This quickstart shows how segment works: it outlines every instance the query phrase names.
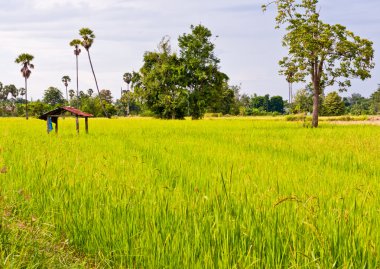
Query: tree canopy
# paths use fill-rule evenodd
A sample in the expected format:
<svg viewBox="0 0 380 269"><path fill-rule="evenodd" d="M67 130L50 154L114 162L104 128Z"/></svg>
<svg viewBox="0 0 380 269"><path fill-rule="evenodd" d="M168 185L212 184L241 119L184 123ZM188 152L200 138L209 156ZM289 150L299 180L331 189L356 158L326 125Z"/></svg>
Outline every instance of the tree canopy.
<svg viewBox="0 0 380 269"><path fill-rule="evenodd" d="M44 103L54 106L59 105L61 105L65 103L65 100L61 91L57 88L53 87L49 87L44 93L43 100Z"/></svg>
<svg viewBox="0 0 380 269"><path fill-rule="evenodd" d="M217 99L221 95L224 85L228 80L228 76L218 70L220 61L216 56L214 51L215 46L211 41L212 35L211 31L202 25L192 26L191 27L191 33L182 35L178 39L180 50L180 56L182 64L183 84L185 88L189 90L189 104L192 118L197 119L202 118L207 107Z"/></svg>

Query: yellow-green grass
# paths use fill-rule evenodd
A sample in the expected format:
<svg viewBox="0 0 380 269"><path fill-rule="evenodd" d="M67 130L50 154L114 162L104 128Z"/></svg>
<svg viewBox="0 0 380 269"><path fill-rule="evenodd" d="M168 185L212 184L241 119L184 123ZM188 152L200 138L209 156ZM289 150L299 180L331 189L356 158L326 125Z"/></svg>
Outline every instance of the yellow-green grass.
<svg viewBox="0 0 380 269"><path fill-rule="evenodd" d="M49 267L53 262L58 267L196 268L376 268L380 266L380 160L380 128L376 126L339 126L322 123L319 129L303 128L302 123L248 119L226 119L195 121L165 121L149 119L90 119L90 132L87 136L82 128L80 135L76 135L74 119L60 119L59 134L46 134L45 122L37 120L11 119L0 119L0 169L7 167L0 175L2 218L0 267L24 266ZM49 237L40 236L37 245L32 244L29 237L18 237L19 230L29 231L34 229L47 230ZM45 253L46 241L50 239L49 250L66 243L63 248ZM66 250L71 253L72 258L59 258ZM14 225L11 220L23 224Z"/></svg>

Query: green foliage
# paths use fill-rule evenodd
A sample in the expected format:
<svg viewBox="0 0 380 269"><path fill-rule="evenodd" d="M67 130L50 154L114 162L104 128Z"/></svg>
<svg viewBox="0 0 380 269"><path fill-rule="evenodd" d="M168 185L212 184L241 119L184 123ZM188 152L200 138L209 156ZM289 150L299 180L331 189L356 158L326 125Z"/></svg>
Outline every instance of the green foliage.
<svg viewBox="0 0 380 269"><path fill-rule="evenodd" d="M368 99L358 94L355 93L350 96L352 97L347 97L343 98L343 102L345 103L346 109L346 113L353 115L367 115L372 113L371 108L371 104L370 99Z"/></svg>
<svg viewBox="0 0 380 269"><path fill-rule="evenodd" d="M37 101L29 103L29 108L30 116L37 117L38 117L43 114L54 108L53 106L40 101L41 100L37 100Z"/></svg>
<svg viewBox="0 0 380 269"><path fill-rule="evenodd" d="M124 82L125 82L129 85L132 80L132 74L128 72L124 74L123 77Z"/></svg>
<svg viewBox="0 0 380 269"><path fill-rule="evenodd" d="M282 97L280 96L272 96L270 99L269 107L269 111L272 112L284 113L284 101Z"/></svg>
<svg viewBox="0 0 380 269"><path fill-rule="evenodd" d="M65 100L61 91L57 88L51 86L47 89L45 90L43 98L43 102L52 106L63 105L65 102Z"/></svg>
<svg viewBox="0 0 380 269"><path fill-rule="evenodd" d="M330 92L326 97L323 103L323 107L322 112L323 110L323 115L328 116L336 116L343 115L345 110L344 103L342 99L338 94L337 92Z"/></svg>
<svg viewBox="0 0 380 269"><path fill-rule="evenodd" d="M211 41L212 34L211 31L202 25L192 26L191 27L191 33L182 35L178 39L180 50L180 57L182 65L182 75L183 85L189 92L189 101L190 113L193 119L198 119L202 118L207 108L223 95L223 89L228 80L227 75L219 71L219 65L220 60L215 56L214 51L215 46Z"/></svg>
<svg viewBox="0 0 380 269"><path fill-rule="evenodd" d="M175 53L171 53L170 39L166 38L163 38L158 47L158 52L146 52L144 55L144 66L140 69L141 77L140 85L135 87L136 94L138 94L146 103L148 109L155 113L155 115L161 118L172 119L183 119L188 108L188 92L182 87L181 82L183 78L181 74L182 63Z"/></svg>
<svg viewBox="0 0 380 269"><path fill-rule="evenodd" d="M301 113L308 113L312 112L313 108L313 100L312 93L311 93L305 89L300 89L302 90L297 91L296 96L295 94L294 99L291 108L292 113L296 113L294 114Z"/></svg>
<svg viewBox="0 0 380 269"><path fill-rule="evenodd" d="M244 97L245 106L249 108L247 111L247 108L245 112L248 115L260 116L263 115L271 114L272 112L280 114L284 113L284 102L282 97L280 96L276 96L270 97L270 95L268 94L264 96L259 96L255 94L250 98L248 97Z"/></svg>
<svg viewBox="0 0 380 269"><path fill-rule="evenodd" d="M89 49L92 45L94 41L95 37L95 36L92 30L88 28L81 28L79 31L79 35L80 35L82 39L80 44L88 51ZM76 43L74 44L73 42L74 46L77 42L78 41L72 41Z"/></svg>
<svg viewBox="0 0 380 269"><path fill-rule="evenodd" d="M34 66L31 62L33 61L34 57L35 56L26 53L22 53L24 54L21 54L16 58L15 63L21 64L22 65L22 69L20 70L24 78L28 79L29 78L31 74L31 70L29 70L34 68Z"/></svg>
<svg viewBox="0 0 380 269"><path fill-rule="evenodd" d="M371 105L371 109L374 115L375 114L380 114L380 84L378 88L371 96L370 99Z"/></svg>
<svg viewBox="0 0 380 269"><path fill-rule="evenodd" d="M66 75L62 77L62 82L64 83L65 87L67 87L69 82L71 82L71 78L68 76Z"/></svg>

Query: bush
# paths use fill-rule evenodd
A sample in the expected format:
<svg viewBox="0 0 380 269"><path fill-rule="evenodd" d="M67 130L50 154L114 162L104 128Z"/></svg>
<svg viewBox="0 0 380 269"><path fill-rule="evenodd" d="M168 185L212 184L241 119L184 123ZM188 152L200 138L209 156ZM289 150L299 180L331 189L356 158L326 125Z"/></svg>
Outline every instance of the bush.
<svg viewBox="0 0 380 269"><path fill-rule="evenodd" d="M285 118L286 121L305 121L307 118L308 117L304 114L298 114L294 115L287 115Z"/></svg>
<svg viewBox="0 0 380 269"><path fill-rule="evenodd" d="M155 117L155 113L149 110L145 110L138 116L145 117Z"/></svg>

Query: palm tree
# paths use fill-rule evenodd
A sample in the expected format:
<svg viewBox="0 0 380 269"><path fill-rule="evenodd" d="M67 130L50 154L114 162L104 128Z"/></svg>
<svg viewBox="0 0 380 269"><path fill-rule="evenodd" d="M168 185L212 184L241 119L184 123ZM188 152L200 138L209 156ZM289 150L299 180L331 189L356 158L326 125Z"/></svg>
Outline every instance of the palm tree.
<svg viewBox="0 0 380 269"><path fill-rule="evenodd" d="M94 41L95 36L92 30L88 28L83 28L79 30L79 34L82 38L81 45L86 49L88 56L90 64L94 78L100 101L103 111L106 117L109 117L107 111L106 111L101 97L100 92L98 85L96 76L94 70L90 55L89 49L90 49Z"/></svg>
<svg viewBox="0 0 380 269"><path fill-rule="evenodd" d="M62 77L62 82L64 83L66 90L66 99L68 103L69 101L68 97L68 93L67 86L68 88L68 83L71 82L71 78L68 76L66 75Z"/></svg>
<svg viewBox="0 0 380 269"><path fill-rule="evenodd" d="M30 76L31 74L31 70L29 70L34 68L34 66L31 62L34 58L34 56L26 53L22 53L24 54L21 54L16 58L15 63L22 64L22 69L20 70L25 80L25 91L26 111L26 118L28 121L28 109L27 90L27 80Z"/></svg>
<svg viewBox="0 0 380 269"><path fill-rule="evenodd" d="M128 72L124 74L123 77L124 82L128 83L127 84L127 92L129 93L130 90L129 89L129 85L132 79L132 74ZM127 108L126 112L128 116L130 113L130 107L129 94L128 94Z"/></svg>
<svg viewBox="0 0 380 269"><path fill-rule="evenodd" d="M74 90L72 89L70 89L69 92L70 100L72 100L74 98L75 94Z"/></svg>
<svg viewBox="0 0 380 269"><path fill-rule="evenodd" d="M79 46L81 43L82 42L78 39L75 39L70 42L70 46L75 46L74 53L76 56L76 77L77 95L77 108L79 108L79 103L78 105L79 99L79 88L78 71L78 57L81 52L81 48L80 50Z"/></svg>

